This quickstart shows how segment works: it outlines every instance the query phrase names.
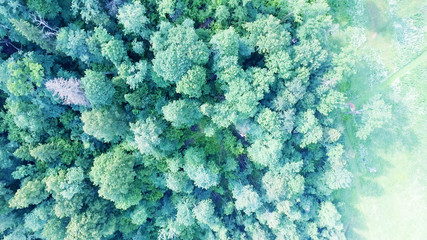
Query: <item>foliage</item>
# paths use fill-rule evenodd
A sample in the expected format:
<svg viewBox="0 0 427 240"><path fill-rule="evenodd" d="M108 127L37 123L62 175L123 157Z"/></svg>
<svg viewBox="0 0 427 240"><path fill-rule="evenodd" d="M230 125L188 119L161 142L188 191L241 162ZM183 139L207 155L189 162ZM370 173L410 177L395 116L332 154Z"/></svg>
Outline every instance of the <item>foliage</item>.
<svg viewBox="0 0 427 240"><path fill-rule="evenodd" d="M95 0L72 0L71 3L71 9L73 14L75 15L79 14L80 15L82 20L83 20L87 23L91 23L92 22L96 24L101 25L106 24L109 19L108 20L108 16L102 9L102 7L99 1Z"/></svg>
<svg viewBox="0 0 427 240"><path fill-rule="evenodd" d="M26 182L24 186L21 187L9 201L9 205L10 207L19 209L26 208L31 205L38 204L48 197L48 195L44 190L44 184L39 180L33 180L35 181L30 181Z"/></svg>
<svg viewBox="0 0 427 240"><path fill-rule="evenodd" d="M172 82L176 82L180 81L183 75L190 69L192 65L203 65L207 63L209 55L208 49L205 43L200 40L193 27L194 23L193 21L188 19L181 25L173 26L169 23L164 22L160 24L160 28L158 32L154 33L150 40L155 56L153 60L153 69L158 76L162 78L164 82L163 85L168 85Z"/></svg>
<svg viewBox="0 0 427 240"><path fill-rule="evenodd" d="M91 135L100 140L104 140L106 142L110 142L116 140L121 136L124 137L128 128L126 117L122 111L116 107L107 108L95 109L89 111L82 112L81 119L84 124L83 129L87 134Z"/></svg>
<svg viewBox="0 0 427 240"><path fill-rule="evenodd" d="M112 104L112 102L115 91L114 87L111 82L107 80L107 79L103 73L97 72L90 70L85 70L85 76L81 80L83 88L85 92L85 96L93 107L100 107Z"/></svg>
<svg viewBox="0 0 427 240"><path fill-rule="evenodd" d="M19 60L10 62L7 66L7 70L9 74L6 84L7 88L10 92L16 96L19 96L31 94L34 90L35 87L41 87L43 80L44 74L44 69L42 65L37 62L34 58L32 54L27 55L21 60Z"/></svg>
<svg viewBox="0 0 427 240"><path fill-rule="evenodd" d="M364 112L361 118L361 125L356 134L357 137L363 140L365 140L370 133L375 129L381 127L389 121L391 120L392 113L391 112L391 106L385 103L385 102L380 95L377 95L371 98L367 104L362 107Z"/></svg>
<svg viewBox="0 0 427 240"><path fill-rule="evenodd" d="M208 189L213 186L217 185L218 181L218 177L217 173L218 171L216 166L212 164L207 164L206 156L202 149L190 148L185 152L184 159L185 163L184 170L190 179L193 180L196 186L204 189Z"/></svg>
<svg viewBox="0 0 427 240"><path fill-rule="evenodd" d="M187 72L177 84L176 88L176 92L179 93L185 94L192 98L199 98L202 94L202 90L206 83L206 71L203 67L197 66L195 66Z"/></svg>
<svg viewBox="0 0 427 240"><path fill-rule="evenodd" d="M96 186L99 186L99 195L109 200L113 201L118 209L127 209L133 205L137 205L142 198L141 192L138 188L138 182L134 181L136 174L133 169L135 162L135 158L131 155L126 154L125 152L118 147L110 152L101 155L95 158L93 167L91 169L89 176Z"/></svg>
<svg viewBox="0 0 427 240"><path fill-rule="evenodd" d="M382 127L391 117L391 107L379 97L372 98L357 114L342 113L347 93L341 91L341 81L351 75L355 52L340 37L340 29L333 29L334 23L327 1L236 0L228 1L152 0L148 1L98 0L39 0L17 1L0 1L0 31L2 51L0 58L0 239L267 239L344 239L344 230L340 210L334 199L334 191L350 187L352 177L346 166L348 154L342 138L344 131L341 118L354 118L359 127L356 136L364 140L375 128Z"/></svg>
<svg viewBox="0 0 427 240"><path fill-rule="evenodd" d="M233 189L232 194L233 192L233 198L235 198L235 206L237 210L243 210L245 214L249 215L256 211L257 209L261 207L262 203L261 204L260 198L257 192L254 191L252 186L251 185L241 186L243 185L238 185Z"/></svg>
<svg viewBox="0 0 427 240"><path fill-rule="evenodd" d="M29 8L40 14L43 17L52 18L52 19L56 17L61 10L61 8L57 0L29 0L27 4L28 4L28 8Z"/></svg>
<svg viewBox="0 0 427 240"><path fill-rule="evenodd" d="M49 37L49 35L47 35L42 31L27 21L23 19L11 19L10 21L14 28L18 32L30 41L38 45L43 49L49 52L54 52L55 47L55 43Z"/></svg>
<svg viewBox="0 0 427 240"><path fill-rule="evenodd" d="M131 4L126 4L121 7L118 11L117 17L124 28L124 34L134 34L144 39L148 39L150 31L147 27L149 20L145 15L146 11L145 7L144 7L140 2L136 1Z"/></svg>
<svg viewBox="0 0 427 240"><path fill-rule="evenodd" d="M197 102L184 99L186 100L178 100L170 102L167 106L162 107L162 111L165 119L170 122L173 126L177 128L190 127L198 122L202 118L202 114L199 111Z"/></svg>
<svg viewBox="0 0 427 240"><path fill-rule="evenodd" d="M85 63L89 63L93 57L85 40L88 38L88 33L83 29L81 29L75 25L71 25L68 27L61 28L56 37L56 50L60 51L73 58L74 59L79 59Z"/></svg>

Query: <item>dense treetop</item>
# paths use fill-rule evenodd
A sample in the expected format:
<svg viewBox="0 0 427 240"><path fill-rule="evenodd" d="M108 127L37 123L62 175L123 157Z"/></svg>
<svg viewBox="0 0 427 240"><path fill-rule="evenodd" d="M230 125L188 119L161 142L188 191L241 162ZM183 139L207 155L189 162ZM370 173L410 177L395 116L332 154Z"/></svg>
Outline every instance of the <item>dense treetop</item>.
<svg viewBox="0 0 427 240"><path fill-rule="evenodd" d="M351 49L345 47L348 35L337 30L328 4L335 1L275 0L190 1L186 0L65 0L0 1L0 158L0 238L6 239L230 239L344 239L344 229L333 192L350 186L352 175L346 168L347 160L342 138L341 114L361 120L357 137L364 139L391 117L390 107L378 96L367 103L362 112L348 112L345 94L337 87L352 72Z"/></svg>

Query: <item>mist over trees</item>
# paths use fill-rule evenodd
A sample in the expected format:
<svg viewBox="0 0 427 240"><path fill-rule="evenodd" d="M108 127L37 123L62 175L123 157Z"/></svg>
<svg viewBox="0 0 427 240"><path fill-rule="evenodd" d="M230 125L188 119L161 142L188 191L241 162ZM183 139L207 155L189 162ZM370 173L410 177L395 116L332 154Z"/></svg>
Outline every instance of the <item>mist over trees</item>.
<svg viewBox="0 0 427 240"><path fill-rule="evenodd" d="M165 0L134 1L118 0L99 1L95 0L25 0L0 1L0 34L2 49L0 63L0 237L7 240L18 239L223 239L344 239L344 229L333 191L351 186L352 175L346 168L347 161L343 144L340 112L346 111L346 96L336 88L351 70L353 62L345 58L349 51L343 45L335 45L331 29L335 26L327 1L278 1L257 0L209 1ZM390 108L378 95L363 107L357 137L363 139L392 116Z"/></svg>

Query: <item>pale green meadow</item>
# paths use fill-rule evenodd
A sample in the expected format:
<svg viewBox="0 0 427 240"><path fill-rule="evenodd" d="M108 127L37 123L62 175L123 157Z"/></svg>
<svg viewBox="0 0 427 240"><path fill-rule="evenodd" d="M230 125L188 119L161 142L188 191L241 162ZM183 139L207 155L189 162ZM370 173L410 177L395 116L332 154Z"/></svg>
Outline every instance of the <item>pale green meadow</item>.
<svg viewBox="0 0 427 240"><path fill-rule="evenodd" d="M393 116L392 121L381 128L374 131L365 142L353 137L358 124L357 117L343 115L343 124L347 133L345 137L349 151L349 168L353 174L353 188L337 193L337 199L342 202L341 207L348 239L422 240L427 238L427 88L427 72L426 33L425 29L427 4L425 1L412 1L380 0L359 3L360 8L353 10L361 15L360 26L363 30L360 36L366 40L359 50L366 60L357 64L357 73L341 87L349 91L349 99L359 110L373 95L380 94L392 106Z"/></svg>

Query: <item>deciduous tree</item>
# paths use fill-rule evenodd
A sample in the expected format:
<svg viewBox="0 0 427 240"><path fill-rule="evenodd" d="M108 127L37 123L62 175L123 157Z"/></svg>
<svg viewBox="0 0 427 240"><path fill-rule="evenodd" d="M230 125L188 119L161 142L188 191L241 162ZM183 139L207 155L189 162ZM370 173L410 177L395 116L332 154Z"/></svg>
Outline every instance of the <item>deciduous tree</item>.
<svg viewBox="0 0 427 240"><path fill-rule="evenodd" d="M106 108L94 109L90 111L86 111L81 114L81 119L84 124L83 129L86 133L93 136L98 139L107 142L117 141L120 137L124 137L129 128L127 120L122 110L115 107L110 108Z"/></svg>
<svg viewBox="0 0 427 240"><path fill-rule="evenodd" d="M141 190L139 188L138 181L135 181L136 173L133 169L135 164L135 157L127 153L119 147L116 147L108 152L99 156L94 159L94 164L90 171L89 175L94 184L99 187L99 195L104 198L113 201L117 209L127 209L132 206L137 205L142 198Z"/></svg>
<svg viewBox="0 0 427 240"><path fill-rule="evenodd" d="M134 1L133 3L129 3L122 6L118 11L117 17L120 23L123 25L125 34L133 34L140 37L144 39L149 39L150 30L148 29L149 19L145 16L146 12L145 7L138 1Z"/></svg>
<svg viewBox="0 0 427 240"><path fill-rule="evenodd" d="M172 126L177 128L190 127L198 122L202 117L202 115L199 109L198 102L185 99L176 100L171 102L162 108L162 112L164 117L167 121L171 122Z"/></svg>

